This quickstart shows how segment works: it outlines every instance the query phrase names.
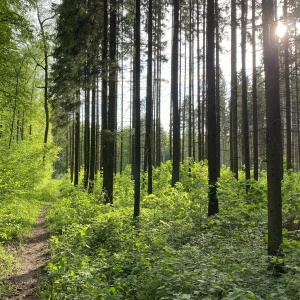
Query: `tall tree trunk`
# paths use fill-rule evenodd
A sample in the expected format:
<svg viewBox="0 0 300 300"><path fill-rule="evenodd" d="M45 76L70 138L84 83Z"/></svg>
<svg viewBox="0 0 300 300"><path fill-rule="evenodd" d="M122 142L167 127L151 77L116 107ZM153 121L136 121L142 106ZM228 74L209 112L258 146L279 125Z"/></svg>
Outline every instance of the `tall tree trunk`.
<svg viewBox="0 0 300 300"><path fill-rule="evenodd" d="M140 47L141 43L140 38L140 22L141 24L140 0L136 0L135 3L136 7L135 8L136 12L135 29L135 59L136 73L135 80L136 84L135 89L136 89L135 93L134 104L136 114L135 123L135 143L134 147L135 151L134 172L134 218L137 218L140 214L140 163L141 165L140 158L141 151L140 146L141 146L140 137L140 131L141 127L140 122Z"/></svg>
<svg viewBox="0 0 300 300"><path fill-rule="evenodd" d="M158 14L158 20L157 41L157 79L156 100L156 143L155 141L156 149L156 166L160 166L161 162L161 31L161 12L159 9Z"/></svg>
<svg viewBox="0 0 300 300"><path fill-rule="evenodd" d="M242 40L241 44L242 60L242 108L243 114L242 112L243 118L242 117L243 137L244 156L245 168L246 190L248 192L249 186L247 182L250 178L250 157L249 142L248 107L247 100L248 102L247 95L247 87L246 64L246 45L247 23L247 0L241 0L242 14L242 35L241 40Z"/></svg>
<svg viewBox="0 0 300 300"><path fill-rule="evenodd" d="M96 159L95 172L95 176L97 176L98 173L100 169L100 135L99 137L100 131L100 119L99 100L99 76L97 76L97 82L96 95L97 93L96 100L96 137L95 135L96 141ZM98 177L94 177L96 178Z"/></svg>
<svg viewBox="0 0 300 300"><path fill-rule="evenodd" d="M171 68L171 100L173 104L173 151L172 174L172 186L175 186L176 183L179 182L179 177L180 155L180 122L178 102L178 46L179 42L178 38L179 34L179 0L174 0L173 3L174 6L173 11L173 32L172 45Z"/></svg>
<svg viewBox="0 0 300 300"><path fill-rule="evenodd" d="M217 164L217 176L219 179L220 175L220 157L221 159L220 153L221 149L220 138L220 124L221 126L220 117L220 113L221 115L220 108L220 78L221 74L220 69L220 30L219 26L220 10L218 0L215 0L215 10L216 18L215 16L216 36L216 120L217 124L216 125L217 134L216 143L216 152L217 158L216 156Z"/></svg>
<svg viewBox="0 0 300 300"><path fill-rule="evenodd" d="M87 189L88 187L89 178L90 164L90 88L86 88L85 95L85 112L84 141L84 188Z"/></svg>
<svg viewBox="0 0 300 300"><path fill-rule="evenodd" d="M122 55L121 64L121 120L120 145L120 174L122 174L123 168L123 157L124 149L123 151L124 141L124 59ZM124 33L123 22L122 25L122 42L121 42L123 45L123 31Z"/></svg>
<svg viewBox="0 0 300 300"><path fill-rule="evenodd" d="M267 134L266 138L267 148L267 172L268 194L268 254L275 256L280 254L280 247L282 240L282 198L281 191L282 169L282 151L281 128L280 102L279 87L279 75L278 52L278 46L275 32L274 13L274 4L273 0L262 0L263 44L263 55L265 75L266 110Z"/></svg>
<svg viewBox="0 0 300 300"><path fill-rule="evenodd" d="M108 40L108 0L103 0L103 31L102 36L103 34L102 51L102 61L104 65L102 71L102 89L101 96L102 100L101 105L101 118L102 122L101 143L101 157L100 166L103 167L103 172L107 171L106 170L106 161L103 157L107 157L107 149L105 135L106 137L107 125L107 77L108 71L107 56L108 48L107 50Z"/></svg>
<svg viewBox="0 0 300 300"><path fill-rule="evenodd" d="M78 107L76 112L75 113L75 132L74 151L74 186L78 186L79 182L80 162L80 102L79 100L80 96L80 92L79 90L76 94L76 99L78 102Z"/></svg>
<svg viewBox="0 0 300 300"><path fill-rule="evenodd" d="M108 55L108 51L107 47L108 43L108 0L103 0L103 31L102 54L102 60L104 65L102 72L102 89L101 96L102 100L101 105L101 117L102 121L101 142L101 153L100 164L103 170L103 192L106 196L107 176L107 172L108 164L107 166L108 149L107 145L108 135L108 131L107 110L108 112L107 98L108 94L107 91L108 81L107 83L108 71L108 65L107 61ZM109 204L109 198L105 196L105 202Z"/></svg>
<svg viewBox="0 0 300 300"><path fill-rule="evenodd" d="M206 105L207 101L206 86L206 68L205 70L206 64L206 5L207 1L203 0L203 52L202 79L202 114L201 118L202 128L202 135L201 133L202 139L201 143L202 147L202 151L201 149L202 155L202 160L207 158L207 138L205 129L206 117Z"/></svg>
<svg viewBox="0 0 300 300"><path fill-rule="evenodd" d="M215 8L214 1L207 2L207 41L206 64L207 92L207 125L208 139L207 137L208 145L208 158L209 192L208 216L216 215L219 211L217 193L217 180L218 174L217 169L218 165L217 163L216 142L217 138L216 115L215 74L215 29Z"/></svg>
<svg viewBox="0 0 300 300"><path fill-rule="evenodd" d="M188 157L192 159L192 96L192 78L193 74L192 67L193 69L192 62L192 54L193 56L192 42L193 38L192 33L192 2L193 1L189 0L189 88L188 109Z"/></svg>
<svg viewBox="0 0 300 300"><path fill-rule="evenodd" d="M106 141L107 149L107 155L106 160L107 166L105 182L106 202L112 205L113 203L113 183L114 173L115 151L115 146L116 130L115 126L116 104L116 91L117 69L116 63L117 53L117 27L116 0L111 0L110 7L110 29L109 40L110 44L109 53L110 62L109 75L109 100L108 104L107 125L108 123L107 132L108 136Z"/></svg>
<svg viewBox="0 0 300 300"><path fill-rule="evenodd" d="M186 118L186 114L187 96L186 90L187 72L187 53L186 49L187 47L187 43L185 39L184 52L184 90L183 99L182 118L182 162L184 161L185 157L185 143L186 139L185 136ZM186 36L186 31L185 34Z"/></svg>
<svg viewBox="0 0 300 300"><path fill-rule="evenodd" d="M230 111L230 160L231 162L230 167L237 180L238 178L238 158L237 129L238 125L237 120L237 66L236 68L237 60L237 36L236 29L237 25L236 14L236 0L231 0L231 88Z"/></svg>
<svg viewBox="0 0 300 300"><path fill-rule="evenodd" d="M286 166L287 170L292 169L292 159L291 132L292 134L291 125L291 101L290 82L289 65L290 61L289 56L289 37L288 30L285 34L284 41L284 66L285 66L284 70L285 74L284 79L285 77L285 83L286 117ZM287 20L287 13L288 7L287 0L284 0L284 19Z"/></svg>
<svg viewBox="0 0 300 300"><path fill-rule="evenodd" d="M147 162L148 168L147 166L148 172L148 194L152 194L152 149L151 145L152 139L151 140L152 126L152 120L153 118L152 113L153 109L152 100L152 14L152 0L149 0L148 15L148 50L147 73L147 85L146 108L146 121L145 152L145 159Z"/></svg>
<svg viewBox="0 0 300 300"><path fill-rule="evenodd" d="M253 51L252 58L252 90L253 112L253 163L254 179L258 181L258 117L257 94L257 82L256 59L256 23L255 19L256 15L256 1L252 0L252 53Z"/></svg>
<svg viewBox="0 0 300 300"><path fill-rule="evenodd" d="M91 107L91 137L90 156L89 183L88 190L91 194L94 190L95 171L96 165L96 78L93 78L92 96Z"/></svg>
<svg viewBox="0 0 300 300"><path fill-rule="evenodd" d="M44 66L42 67L44 71L44 101L45 121L44 142L46 144L48 140L49 131L50 119L48 103L48 81L49 73L48 54L48 50L47 52L48 47L44 28L44 23L49 19L41 20L40 11L39 7L37 5L37 11L38 21L39 23L42 36L44 61Z"/></svg>
<svg viewBox="0 0 300 300"><path fill-rule="evenodd" d="M300 169L300 113L299 108L300 110L299 99L299 93L298 74L298 50L296 46L295 49L295 79L296 97L296 105L297 131L297 139L298 147L296 152L297 154L297 160L298 162L297 167L297 171L299 171ZM297 33L297 28L296 26L295 33L295 39L296 39L298 32Z"/></svg>
<svg viewBox="0 0 300 300"><path fill-rule="evenodd" d="M201 87L200 68L200 61L201 57L200 48L200 5L198 0L197 3L197 116L198 120L197 124L198 136L198 161L202 160L201 147L202 147L201 143L202 139L201 128L201 90L200 85Z"/></svg>

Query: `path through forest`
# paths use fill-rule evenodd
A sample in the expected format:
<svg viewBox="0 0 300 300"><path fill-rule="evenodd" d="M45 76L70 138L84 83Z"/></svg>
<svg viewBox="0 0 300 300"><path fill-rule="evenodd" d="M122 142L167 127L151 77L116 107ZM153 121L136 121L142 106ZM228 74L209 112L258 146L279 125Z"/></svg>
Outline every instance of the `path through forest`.
<svg viewBox="0 0 300 300"><path fill-rule="evenodd" d="M16 299L39 300L38 289L40 284L45 274L44 268L47 264L49 258L46 252L48 244L49 238L45 224L45 213L49 205L45 205L40 212L38 216L37 222L34 227L31 235L25 239L23 249L19 250L14 250L17 254L18 265L16 271L7 278L7 281L14 286L13 292L1 299Z"/></svg>

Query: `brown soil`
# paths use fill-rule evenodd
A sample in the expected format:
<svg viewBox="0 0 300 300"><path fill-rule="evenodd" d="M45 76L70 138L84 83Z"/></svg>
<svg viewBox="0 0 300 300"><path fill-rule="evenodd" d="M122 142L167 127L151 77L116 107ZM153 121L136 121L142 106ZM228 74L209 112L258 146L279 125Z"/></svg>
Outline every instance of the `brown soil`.
<svg viewBox="0 0 300 300"><path fill-rule="evenodd" d="M46 266L49 260L49 256L47 256L46 252L48 245L49 238L45 224L45 212L48 206L46 204L40 212L36 223L30 236L26 238L22 249L18 249L12 245L9 248L17 255L18 265L14 273L9 276L5 281L10 284L12 284L14 288L12 293L0 299L16 299L39 300L38 292L39 286L45 275L44 267Z"/></svg>

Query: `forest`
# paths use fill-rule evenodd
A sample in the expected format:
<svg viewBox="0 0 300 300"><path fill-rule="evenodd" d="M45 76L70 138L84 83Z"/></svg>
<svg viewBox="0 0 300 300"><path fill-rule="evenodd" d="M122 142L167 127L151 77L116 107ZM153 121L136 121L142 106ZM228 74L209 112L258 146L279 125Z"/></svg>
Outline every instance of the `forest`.
<svg viewBox="0 0 300 300"><path fill-rule="evenodd" d="M299 300L300 296L300 76L300 4L298 0L12 0L0 0L0 299L85 299L98 300L122 299L126 300L185 299L250 299Z"/></svg>

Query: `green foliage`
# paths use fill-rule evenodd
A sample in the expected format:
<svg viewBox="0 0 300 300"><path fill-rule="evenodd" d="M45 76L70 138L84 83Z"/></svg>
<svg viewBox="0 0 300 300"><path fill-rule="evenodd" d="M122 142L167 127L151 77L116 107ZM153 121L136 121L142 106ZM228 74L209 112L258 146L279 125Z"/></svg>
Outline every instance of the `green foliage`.
<svg viewBox="0 0 300 300"><path fill-rule="evenodd" d="M187 161L182 164L181 182L174 188L170 187L171 166L169 162L154 170L154 194L144 196L141 202L141 216L134 223L132 206L133 186L129 168L121 175L116 176L115 207L103 205L99 189L95 195L89 195L73 188L71 192L64 182L61 191L64 198L58 198L48 212L48 221L52 235L51 262L47 267L48 278L41 293L41 299L245 299L299 299L300 285L299 241L286 240L282 246L284 254L283 258L269 258L266 252L267 214L266 205L266 176L262 173L259 182L252 182L247 196L245 192L245 184L243 180L237 181L227 169L222 170L218 191L221 214L207 219L207 164ZM273 267L276 263L280 263L284 272L280 275ZM295 189L289 178L289 184L291 189Z"/></svg>
<svg viewBox="0 0 300 300"><path fill-rule="evenodd" d="M5 242L18 237L20 238L23 234L27 233L35 222L37 213L40 208L40 204L33 200L29 200L20 198L14 198L7 201L2 201L0 211L0 242Z"/></svg>
<svg viewBox="0 0 300 300"><path fill-rule="evenodd" d="M282 185L283 201L283 210L288 213L292 215L296 215L300 216L299 198L300 196L300 174L298 173L294 173L289 171L284 174L283 187Z"/></svg>
<svg viewBox="0 0 300 300"><path fill-rule="evenodd" d="M13 255L9 254L7 254L7 252L1 245L0 248L0 280L4 278L12 269L15 263L15 261ZM0 286L0 293L1 291L1 284Z"/></svg>
<svg viewBox="0 0 300 300"><path fill-rule="evenodd" d="M9 149L8 149L0 144L0 192L1 198L5 198L10 194L19 195L33 189L36 186L43 182L43 180L50 178L52 171L51 164L55 159L57 150L53 145L45 147L42 143L33 142L33 141L27 140L14 145Z"/></svg>

